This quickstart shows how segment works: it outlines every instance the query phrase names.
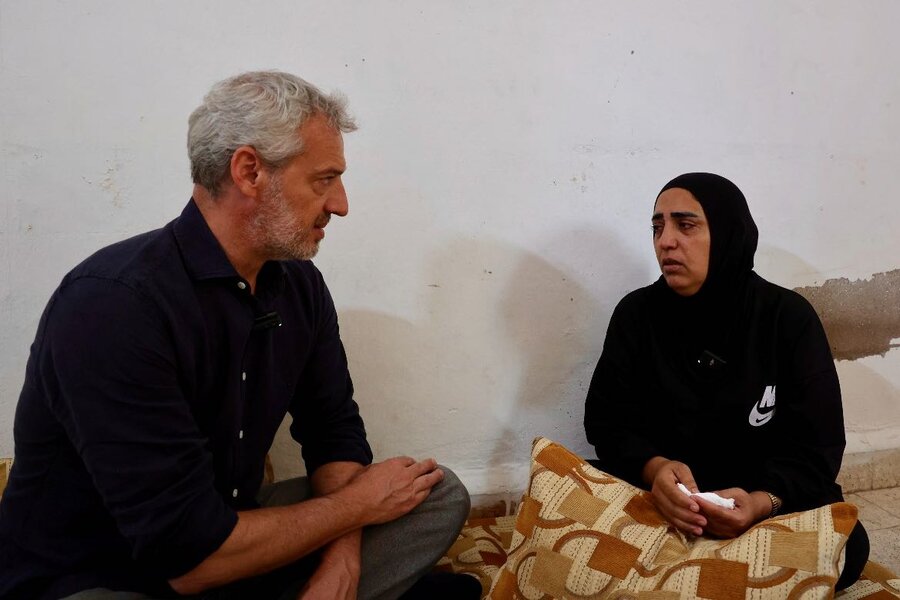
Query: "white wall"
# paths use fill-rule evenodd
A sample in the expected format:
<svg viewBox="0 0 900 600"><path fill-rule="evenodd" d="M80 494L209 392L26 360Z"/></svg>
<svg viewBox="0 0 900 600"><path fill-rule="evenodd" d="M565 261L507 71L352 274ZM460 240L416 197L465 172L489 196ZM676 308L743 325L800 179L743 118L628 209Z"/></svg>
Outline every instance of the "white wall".
<svg viewBox="0 0 900 600"><path fill-rule="evenodd" d="M761 274L785 286L815 285L834 277L862 278L900 267L895 176L900 148L900 81L898 77L900 2L785 1L386 2L99 1L0 0L0 457L13 453L12 419L30 344L43 306L65 271L104 244L161 225L177 215L191 192L184 146L187 116L212 82L245 69L285 69L348 95L362 129L346 139L351 216L333 223L318 260L336 300L360 402L376 455L432 455L459 472L474 494L522 488L530 439L541 433L588 454L581 425L583 399L612 308L623 293L656 277L647 224L652 198L666 180L689 169L721 172L743 187L762 233L757 265ZM900 349L841 364L850 452L900 446ZM287 474L296 450L282 447L275 453L280 474Z"/></svg>

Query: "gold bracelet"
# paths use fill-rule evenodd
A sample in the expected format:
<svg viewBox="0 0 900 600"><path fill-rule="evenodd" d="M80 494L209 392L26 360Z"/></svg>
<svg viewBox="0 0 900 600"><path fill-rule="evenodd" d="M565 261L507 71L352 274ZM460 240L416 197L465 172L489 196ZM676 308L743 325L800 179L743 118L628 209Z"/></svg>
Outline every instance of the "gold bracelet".
<svg viewBox="0 0 900 600"><path fill-rule="evenodd" d="M782 506L782 501L779 497L769 491L764 492L767 494L772 504L772 508L767 518L771 518L777 515L780 510Z"/></svg>

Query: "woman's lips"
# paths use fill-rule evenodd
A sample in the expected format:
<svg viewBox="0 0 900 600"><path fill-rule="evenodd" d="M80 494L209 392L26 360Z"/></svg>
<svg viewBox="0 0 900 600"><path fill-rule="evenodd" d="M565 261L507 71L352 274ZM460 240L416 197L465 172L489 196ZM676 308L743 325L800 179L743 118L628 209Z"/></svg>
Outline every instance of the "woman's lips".
<svg viewBox="0 0 900 600"><path fill-rule="evenodd" d="M684 268L683 263L673 259L664 259L661 266L663 273L673 273L678 271Z"/></svg>

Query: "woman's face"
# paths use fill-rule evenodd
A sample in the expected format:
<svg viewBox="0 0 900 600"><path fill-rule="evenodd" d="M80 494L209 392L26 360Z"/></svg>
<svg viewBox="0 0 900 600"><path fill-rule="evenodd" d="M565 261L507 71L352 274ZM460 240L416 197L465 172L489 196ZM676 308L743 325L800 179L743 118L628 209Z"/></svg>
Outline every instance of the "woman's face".
<svg viewBox="0 0 900 600"><path fill-rule="evenodd" d="M682 296L690 296L698 292L705 281L708 273L711 236L709 228L703 208L690 192L681 188L669 188L658 197L652 218L653 239L656 254L664 279L671 289Z"/></svg>

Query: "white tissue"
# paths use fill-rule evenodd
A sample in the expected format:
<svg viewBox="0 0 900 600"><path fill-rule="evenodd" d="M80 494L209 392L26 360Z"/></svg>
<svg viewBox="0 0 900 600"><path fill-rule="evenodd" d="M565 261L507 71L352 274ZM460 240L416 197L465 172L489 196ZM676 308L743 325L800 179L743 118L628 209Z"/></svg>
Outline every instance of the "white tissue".
<svg viewBox="0 0 900 600"><path fill-rule="evenodd" d="M715 493L709 492L705 492L691 493L686 486L681 483L677 483L678 489L688 496L698 497L706 501L728 509L735 509L735 503L734 499L722 497Z"/></svg>

